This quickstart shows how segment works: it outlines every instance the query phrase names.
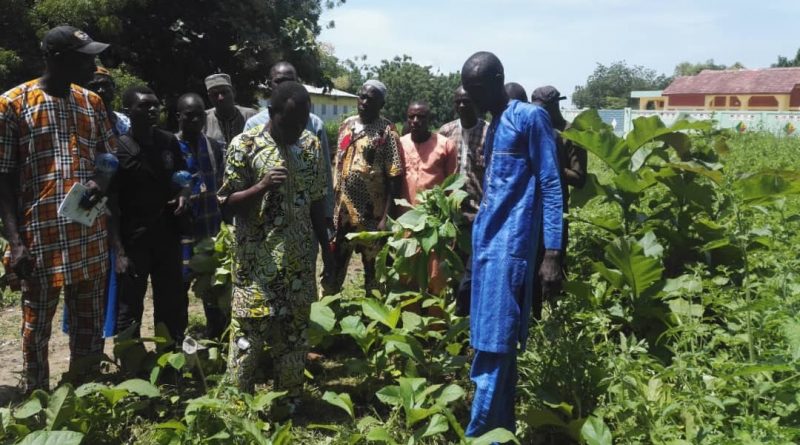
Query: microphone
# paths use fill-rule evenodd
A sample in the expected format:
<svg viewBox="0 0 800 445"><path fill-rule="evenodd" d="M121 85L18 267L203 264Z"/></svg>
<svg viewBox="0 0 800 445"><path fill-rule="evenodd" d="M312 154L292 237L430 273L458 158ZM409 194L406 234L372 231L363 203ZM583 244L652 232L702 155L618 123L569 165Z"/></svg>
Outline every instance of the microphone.
<svg viewBox="0 0 800 445"><path fill-rule="evenodd" d="M175 172L172 176L172 182L180 188L182 189L187 187L191 184L192 180L192 174L185 170L181 170Z"/></svg>

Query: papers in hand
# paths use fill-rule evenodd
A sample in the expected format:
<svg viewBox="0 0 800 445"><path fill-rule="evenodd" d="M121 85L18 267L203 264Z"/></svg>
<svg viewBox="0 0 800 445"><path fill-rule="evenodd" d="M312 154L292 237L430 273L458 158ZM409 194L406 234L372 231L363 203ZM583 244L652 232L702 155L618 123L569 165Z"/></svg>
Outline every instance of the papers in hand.
<svg viewBox="0 0 800 445"><path fill-rule="evenodd" d="M96 205L89 209L81 208L80 203L83 195L89 189L83 184L79 183L75 183L65 198L61 203L58 209L58 215L62 216L82 225L89 227L93 225L97 217L104 212L107 198L103 197Z"/></svg>

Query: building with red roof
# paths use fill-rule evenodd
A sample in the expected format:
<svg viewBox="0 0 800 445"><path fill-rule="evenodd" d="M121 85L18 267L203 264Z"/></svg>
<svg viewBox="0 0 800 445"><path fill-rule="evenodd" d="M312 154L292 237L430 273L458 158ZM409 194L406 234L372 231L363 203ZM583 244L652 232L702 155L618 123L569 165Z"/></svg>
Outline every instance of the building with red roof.
<svg viewBox="0 0 800 445"><path fill-rule="evenodd" d="M777 68L730 70L705 70L694 76L677 77L658 97L653 94L640 95L640 109L690 110L747 110L770 111L800 111L800 66L790 68Z"/></svg>

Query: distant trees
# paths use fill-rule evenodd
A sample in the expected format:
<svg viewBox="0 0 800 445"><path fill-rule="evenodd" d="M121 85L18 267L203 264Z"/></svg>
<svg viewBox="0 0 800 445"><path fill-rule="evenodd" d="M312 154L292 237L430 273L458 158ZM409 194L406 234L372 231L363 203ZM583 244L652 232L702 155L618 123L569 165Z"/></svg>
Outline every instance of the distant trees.
<svg viewBox="0 0 800 445"><path fill-rule="evenodd" d="M698 74L704 70L728 70L745 69L745 66L739 62L736 62L729 66L715 63L714 59L709 59L705 62L693 63L686 61L679 64L675 67L674 74L675 77L686 76L690 76Z"/></svg>
<svg viewBox="0 0 800 445"><path fill-rule="evenodd" d="M623 108L631 105L630 92L634 90L659 90L665 88L672 79L654 70L640 66L628 66L624 60L607 65L598 63L596 69L588 78L585 86L577 86L572 96L573 103L580 108Z"/></svg>
<svg viewBox="0 0 800 445"><path fill-rule="evenodd" d="M253 100L259 83L266 79L269 67L278 60L288 60L296 66L300 75L309 83L325 84L325 79L320 66L320 52L316 37L321 30L319 19L324 7L332 7L344 1L302 0L272 1L248 0L199 1L195 0L146 1L138 0L4 0L0 13L0 86L4 89L41 74L42 62L39 41L46 30L53 26L67 23L86 30L93 38L113 44L101 57L102 63L112 68L124 65L131 73L146 81L162 97L168 99L189 91L204 92L203 79L209 74L222 71L231 74L241 101L247 103Z"/></svg>
<svg viewBox="0 0 800 445"><path fill-rule="evenodd" d="M778 56L778 59L776 63L771 66L774 67L796 67L800 66L800 50L799 48L794 58L790 58L782 56Z"/></svg>

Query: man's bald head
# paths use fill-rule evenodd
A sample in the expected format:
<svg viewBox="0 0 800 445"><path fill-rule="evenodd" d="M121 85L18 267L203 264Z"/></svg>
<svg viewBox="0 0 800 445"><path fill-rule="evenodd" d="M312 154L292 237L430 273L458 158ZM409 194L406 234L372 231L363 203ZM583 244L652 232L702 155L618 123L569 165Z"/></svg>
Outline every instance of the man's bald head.
<svg viewBox="0 0 800 445"><path fill-rule="evenodd" d="M273 65L270 70L270 76L268 83L271 90L274 91L280 83L287 81L298 82L298 76L295 67L290 63L286 61L280 61Z"/></svg>
<svg viewBox="0 0 800 445"><path fill-rule="evenodd" d="M506 93L510 99L514 99L523 102L528 102L527 94L523 86L518 83L514 82L510 82L505 85L505 89Z"/></svg>
<svg viewBox="0 0 800 445"><path fill-rule="evenodd" d="M507 102L508 98L504 89L504 68L497 56L490 52L481 51L474 54L467 59L462 68L461 77L464 88L477 106L480 111L499 111Z"/></svg>
<svg viewBox="0 0 800 445"><path fill-rule="evenodd" d="M176 105L178 112L189 107L196 107L198 106L204 109L205 108L205 104L202 98L199 94L195 93L187 93L179 97Z"/></svg>
<svg viewBox="0 0 800 445"><path fill-rule="evenodd" d="M205 104L201 96L195 93L188 93L179 97L176 104L178 117L178 125L183 136L190 140L195 139L201 134L205 121Z"/></svg>

